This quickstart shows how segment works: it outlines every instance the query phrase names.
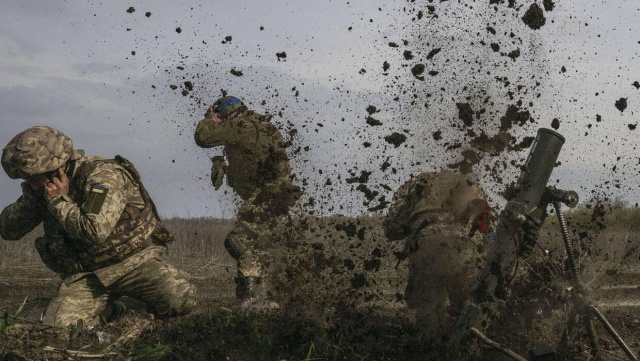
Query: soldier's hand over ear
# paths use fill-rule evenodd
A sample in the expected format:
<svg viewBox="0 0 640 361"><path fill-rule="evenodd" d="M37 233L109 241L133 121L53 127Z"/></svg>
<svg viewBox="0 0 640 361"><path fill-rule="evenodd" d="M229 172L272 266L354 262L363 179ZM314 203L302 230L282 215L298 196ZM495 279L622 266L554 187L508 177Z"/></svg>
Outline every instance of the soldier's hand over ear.
<svg viewBox="0 0 640 361"><path fill-rule="evenodd" d="M67 195L69 191L69 184L70 182L64 171L64 167L62 167L57 170L57 175L53 177L51 182L47 183L45 187L45 197L48 202L57 196L63 195Z"/></svg>

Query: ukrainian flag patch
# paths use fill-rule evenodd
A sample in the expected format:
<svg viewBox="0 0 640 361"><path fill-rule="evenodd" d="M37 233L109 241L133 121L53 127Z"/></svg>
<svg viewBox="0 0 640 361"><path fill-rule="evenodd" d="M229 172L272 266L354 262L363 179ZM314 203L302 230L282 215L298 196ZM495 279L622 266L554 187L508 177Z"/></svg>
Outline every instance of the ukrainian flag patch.
<svg viewBox="0 0 640 361"><path fill-rule="evenodd" d="M108 193L108 188L102 187L104 186L95 185L90 188L90 190L82 207L83 211L88 214L96 214L100 213L102 207Z"/></svg>

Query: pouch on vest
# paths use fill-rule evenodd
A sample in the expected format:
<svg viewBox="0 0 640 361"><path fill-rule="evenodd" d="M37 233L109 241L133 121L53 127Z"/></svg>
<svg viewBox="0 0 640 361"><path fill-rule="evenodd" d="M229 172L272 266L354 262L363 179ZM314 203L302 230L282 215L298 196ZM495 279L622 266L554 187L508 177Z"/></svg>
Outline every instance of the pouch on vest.
<svg viewBox="0 0 640 361"><path fill-rule="evenodd" d="M38 237L35 241L35 246L44 264L50 269L64 278L83 271L82 267L76 258L77 258L76 252L66 244L64 238L60 237L44 238L46 237Z"/></svg>

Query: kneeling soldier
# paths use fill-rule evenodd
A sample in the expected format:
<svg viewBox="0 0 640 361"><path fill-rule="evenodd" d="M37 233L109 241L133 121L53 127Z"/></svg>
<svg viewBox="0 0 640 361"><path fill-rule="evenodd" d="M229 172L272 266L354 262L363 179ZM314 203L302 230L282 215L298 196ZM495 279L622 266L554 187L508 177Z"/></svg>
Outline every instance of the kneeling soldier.
<svg viewBox="0 0 640 361"><path fill-rule="evenodd" d="M130 162L119 156L112 160L91 156L85 156L83 150L74 150L71 139L56 129L44 126L36 126L23 131L13 138L3 150L1 164L11 179L23 178L22 196L14 203L6 207L0 215L0 236L6 240L18 240L43 222L44 235L36 240L36 247L44 263L63 280L45 312L43 323L58 326L69 326L81 319L86 326L93 326L117 312L115 298L122 296L128 296L145 302L156 316L165 317L186 314L195 307L195 289L186 273L166 263L167 243L173 240L171 235L161 224L154 204L141 182L139 174Z"/></svg>

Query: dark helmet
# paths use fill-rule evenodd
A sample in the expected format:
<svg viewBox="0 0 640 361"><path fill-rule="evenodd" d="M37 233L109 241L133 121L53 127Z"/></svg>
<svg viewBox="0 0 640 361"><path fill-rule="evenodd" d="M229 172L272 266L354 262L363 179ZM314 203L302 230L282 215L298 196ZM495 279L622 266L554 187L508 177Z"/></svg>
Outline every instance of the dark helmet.
<svg viewBox="0 0 640 361"><path fill-rule="evenodd" d="M247 108L240 98L230 96L227 96L220 98L213 103L212 107L221 119L225 119L226 118L235 111L242 108Z"/></svg>
<svg viewBox="0 0 640 361"><path fill-rule="evenodd" d="M35 126L24 131L15 136L3 149L1 161L3 169L11 179L26 178L32 175L41 174L53 171L59 168L74 156L73 144L70 138L61 132L53 128L45 126Z"/></svg>

